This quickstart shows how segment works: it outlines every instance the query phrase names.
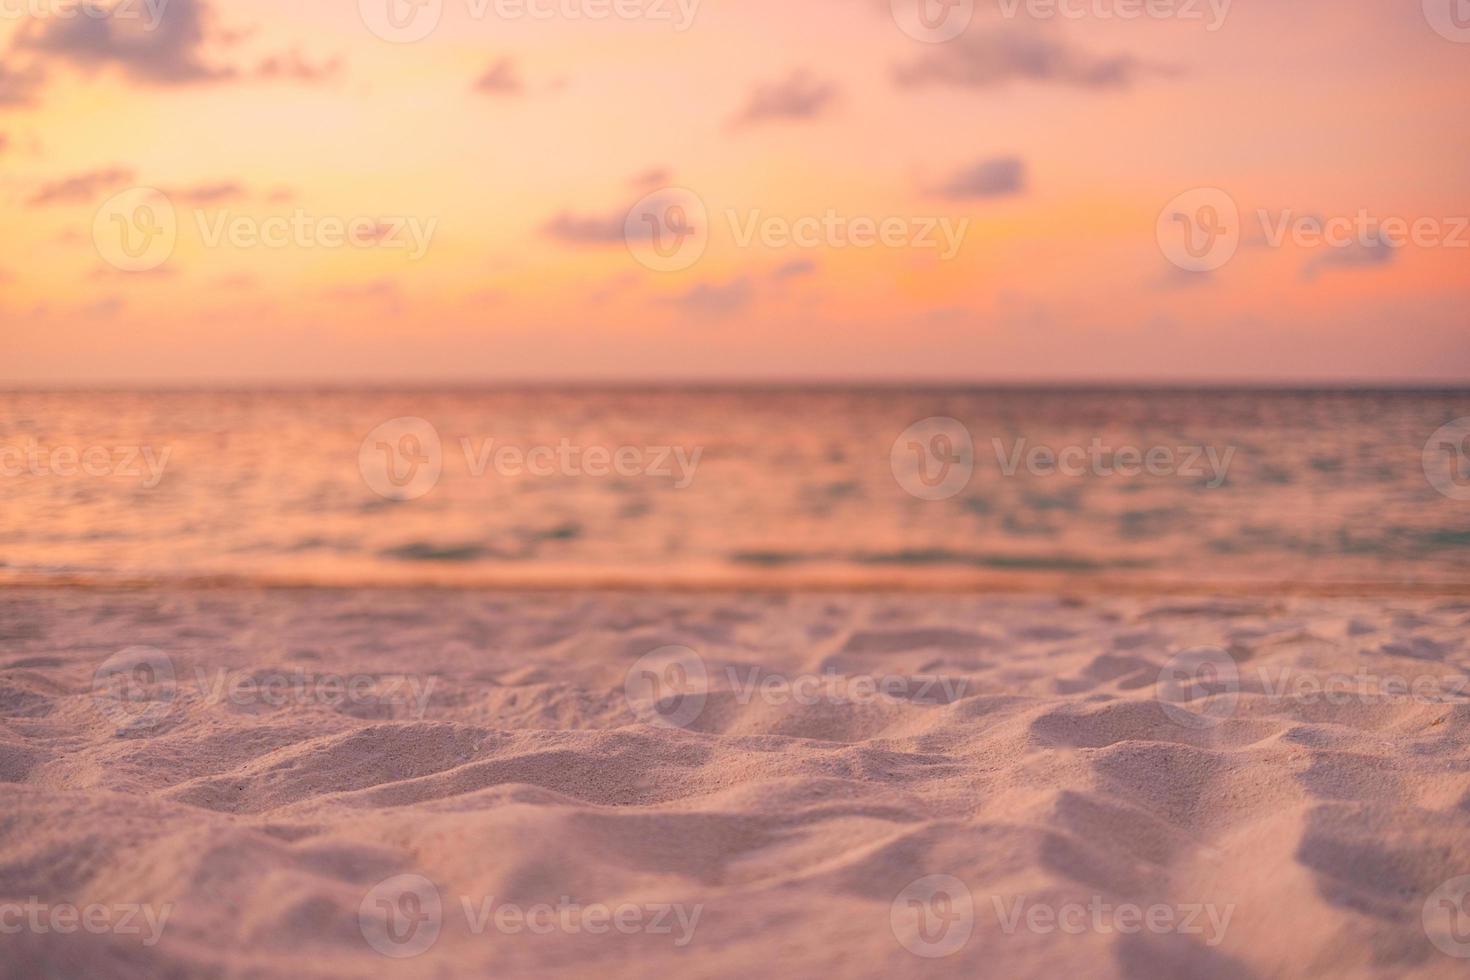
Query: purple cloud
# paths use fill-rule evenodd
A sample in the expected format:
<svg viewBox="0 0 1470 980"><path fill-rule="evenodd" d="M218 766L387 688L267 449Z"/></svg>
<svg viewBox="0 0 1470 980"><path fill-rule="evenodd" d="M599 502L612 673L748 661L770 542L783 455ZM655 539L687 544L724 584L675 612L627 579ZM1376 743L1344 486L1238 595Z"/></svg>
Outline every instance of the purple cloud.
<svg viewBox="0 0 1470 980"><path fill-rule="evenodd" d="M694 286L675 299L674 303L687 312L708 317L721 317L731 315L747 307L753 299L754 291L748 278L742 277L722 285L703 283Z"/></svg>
<svg viewBox="0 0 1470 980"><path fill-rule="evenodd" d="M1016 157L998 157L982 161L955 174L947 182L936 189L936 193L951 200L1004 197L1023 193L1026 183L1026 167L1024 161Z"/></svg>
<svg viewBox="0 0 1470 980"><path fill-rule="evenodd" d="M477 81L474 87L475 91L486 94L509 96L522 94L525 90L517 68L511 57L503 57L488 69Z"/></svg>
<svg viewBox="0 0 1470 980"><path fill-rule="evenodd" d="M131 183L135 178L134 171L119 166L68 177L42 185L27 201L29 206L36 207L61 204L88 203L93 201L105 190Z"/></svg>
<svg viewBox="0 0 1470 980"><path fill-rule="evenodd" d="M116 67L133 80L160 85L186 84L233 77L234 69L205 65L202 54L213 13L203 0L172 0L158 9L158 22L150 28L145 20L103 16L82 16L37 22L17 38L17 47L51 56L81 68Z"/></svg>
<svg viewBox="0 0 1470 980"><path fill-rule="evenodd" d="M735 120L740 125L775 119L812 119L823 113L836 98L838 89L830 83L817 81L805 70L797 70L785 80L777 83L757 86L746 107Z"/></svg>
<svg viewBox="0 0 1470 980"><path fill-rule="evenodd" d="M0 63L0 108L26 107L34 104L38 93L45 80L44 72L36 65L21 69L10 68Z"/></svg>
<svg viewBox="0 0 1470 980"><path fill-rule="evenodd" d="M546 234L562 243L580 245L605 245L625 242L626 213L620 213L603 217L591 216L579 216L564 212L551 219L543 229Z"/></svg>
<svg viewBox="0 0 1470 980"><path fill-rule="evenodd" d="M342 62L340 58L334 58L322 63L314 64L306 60L299 50L294 49L286 54L270 56L260 62L256 69L255 76L263 80L280 80L300 82L309 84L324 82L336 77L342 69Z"/></svg>
<svg viewBox="0 0 1470 980"><path fill-rule="evenodd" d="M784 281L814 274L817 270L818 266L815 261L808 259L796 259L785 263L774 270L771 274L772 279L778 281Z"/></svg>
<svg viewBox="0 0 1470 980"><path fill-rule="evenodd" d="M1128 88L1144 76L1178 74L1174 69L1150 63L1127 54L1100 56L1083 51L1060 40L1031 32L991 31L965 35L949 43L937 46L920 58L895 70L896 81L903 86L934 84L966 88L989 88L1017 80L1066 85L1091 89Z"/></svg>
<svg viewBox="0 0 1470 980"><path fill-rule="evenodd" d="M1319 277L1324 270L1373 268L1389 264L1396 258L1396 247L1376 238L1369 241L1358 241L1342 247L1326 247L1306 264L1302 272L1303 280L1312 281Z"/></svg>

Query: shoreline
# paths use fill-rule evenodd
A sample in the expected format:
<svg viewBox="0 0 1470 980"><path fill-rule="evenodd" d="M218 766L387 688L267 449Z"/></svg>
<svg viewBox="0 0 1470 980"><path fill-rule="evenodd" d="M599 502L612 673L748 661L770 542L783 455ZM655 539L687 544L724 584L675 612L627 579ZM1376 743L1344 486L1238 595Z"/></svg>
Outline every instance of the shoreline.
<svg viewBox="0 0 1470 980"><path fill-rule="evenodd" d="M165 578L138 576L109 579L81 576L6 576L0 571L0 590L109 592L188 591L456 592L493 594L688 595L773 595L1016 596L1274 598L1370 599L1381 598L1464 598L1470 603L1470 581L1420 582L1348 581L1339 582L1219 581L1167 581L1063 575L993 575L925 577L903 576L831 576L732 575L703 578L600 575L574 577L522 575L315 579L289 576L196 575Z"/></svg>

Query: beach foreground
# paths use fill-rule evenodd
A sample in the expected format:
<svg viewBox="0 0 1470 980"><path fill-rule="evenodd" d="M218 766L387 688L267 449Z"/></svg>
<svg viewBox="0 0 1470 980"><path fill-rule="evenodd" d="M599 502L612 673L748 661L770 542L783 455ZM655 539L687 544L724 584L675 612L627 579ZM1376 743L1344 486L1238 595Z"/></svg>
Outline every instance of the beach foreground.
<svg viewBox="0 0 1470 980"><path fill-rule="evenodd" d="M1470 964L1469 602L1443 599L1271 599L493 594L464 591L20 591L0 594L0 971L4 977L729 976L1464 976Z"/></svg>

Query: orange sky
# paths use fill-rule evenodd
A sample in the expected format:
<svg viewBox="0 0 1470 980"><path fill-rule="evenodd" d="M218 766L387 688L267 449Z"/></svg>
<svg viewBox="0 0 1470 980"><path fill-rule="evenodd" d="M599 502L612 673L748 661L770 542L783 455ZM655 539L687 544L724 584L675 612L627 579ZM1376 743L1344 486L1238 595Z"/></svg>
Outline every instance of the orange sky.
<svg viewBox="0 0 1470 980"><path fill-rule="evenodd" d="M629 17L590 18L604 0L345 0L316 4L262 0L238 8L204 0L130 0L107 17L78 15L60 0L0 2L0 354L5 382L591 378L1216 379L1470 379L1470 227L1470 131L1464 124L1470 47L1434 30L1419 1L1175 2L1204 17L1119 18L1131 0L1061 0L1076 16L1044 18L1047 0L982 2L958 38L931 44L906 35L887 0L616 0ZM1192 188L1219 188L1239 207L1234 257L1205 273L1178 269L1157 230L1166 203ZM1448 244L1273 245L1262 232L1261 209L1271 217L1428 221ZM625 217L649 193L666 228L676 230L667 201L686 203L699 254L649 269L645 241L625 242ZM128 258L120 234L164 227L168 254ZM375 35L390 2L426 37L401 44ZM890 242L851 247L865 223L895 232ZM356 245L333 240L333 225L358 228ZM284 228L279 246L257 241Z"/></svg>

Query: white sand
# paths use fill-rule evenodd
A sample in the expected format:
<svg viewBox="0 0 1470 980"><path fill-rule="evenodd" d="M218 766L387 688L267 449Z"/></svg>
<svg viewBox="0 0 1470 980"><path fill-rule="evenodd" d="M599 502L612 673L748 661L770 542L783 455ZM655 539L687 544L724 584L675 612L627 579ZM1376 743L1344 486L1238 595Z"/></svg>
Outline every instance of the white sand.
<svg viewBox="0 0 1470 980"><path fill-rule="evenodd" d="M452 592L208 591L168 594L12 590L0 596L0 969L3 977L487 977L530 976L1465 977L1470 971L1470 909L1453 880L1470 872L1470 705L1454 678L1467 672L1470 603L1440 600L913 597L516 596ZM1205 643L1227 648L1239 668L1183 713L1156 700L1161 671L1179 651ZM651 704L639 669L704 668L709 694ZM1419 683L1418 694L1361 695L1396 678ZM155 667L145 696L120 650ZM670 644L695 650L660 661L639 659ZM70 907L98 926L63 932ZM889 677L885 696L852 680ZM245 675L278 685L263 692L238 685ZM1344 674L1330 695L1311 685ZM824 692L808 677L842 677Z"/></svg>

